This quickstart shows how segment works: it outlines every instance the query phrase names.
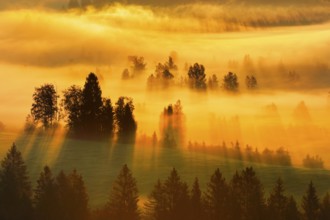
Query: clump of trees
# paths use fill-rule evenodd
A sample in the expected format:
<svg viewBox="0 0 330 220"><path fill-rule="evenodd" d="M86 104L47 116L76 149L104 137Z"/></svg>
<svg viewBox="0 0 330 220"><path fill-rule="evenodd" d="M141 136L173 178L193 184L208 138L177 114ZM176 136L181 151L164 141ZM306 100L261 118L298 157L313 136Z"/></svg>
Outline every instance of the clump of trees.
<svg viewBox="0 0 330 220"><path fill-rule="evenodd" d="M123 137L125 134L130 135L136 133L137 123L134 117L134 107L133 100L128 97L120 97L114 106L113 106L110 98L102 97L102 93L97 76L93 73L90 73L87 77L83 88L77 85L73 85L63 91L63 97L61 101L61 118L65 121L71 135L78 137L103 138L112 137L116 132L118 136ZM49 128L60 119L57 104L58 95L52 84L47 84L38 88L37 87L33 97L34 101L31 110L31 116L34 122L41 122L44 128ZM29 122L28 126L26 130L33 128L30 118L28 118Z"/></svg>
<svg viewBox="0 0 330 220"><path fill-rule="evenodd" d="M161 115L160 116L160 123L161 141L161 145L166 147L170 147L183 146L184 142L184 132L185 120L185 116L182 109L181 101L179 99L174 105L170 104L166 107L164 109Z"/></svg>
<svg viewBox="0 0 330 220"><path fill-rule="evenodd" d="M314 168L323 169L324 167L324 163L321 157L317 155L315 156L311 156L308 154L303 160L303 166L307 168Z"/></svg>
<svg viewBox="0 0 330 220"><path fill-rule="evenodd" d="M129 62L131 66L130 67L131 73L128 68L124 69L124 70L122 74L122 79L125 80L136 77L140 76L145 70L147 65L144 59L144 57L133 56L129 56L128 59Z"/></svg>
<svg viewBox="0 0 330 220"><path fill-rule="evenodd" d="M174 62L172 57L170 56L168 60L164 64L160 63L157 64L155 71L155 73L150 75L148 78L147 83L149 89L160 88L166 88L174 84L174 72L176 72L178 68L177 69L177 65Z"/></svg>
<svg viewBox="0 0 330 220"><path fill-rule="evenodd" d="M271 164L285 166L290 166L292 165L291 161L291 157L288 151L281 147L274 151L267 148L260 152L257 148L253 148L252 146L248 145L244 148L241 147L239 142L231 143L231 146L227 146L225 142L220 145L207 145L204 143L200 143L188 141L188 148L193 151L201 152L210 153L227 158L258 163Z"/></svg>
<svg viewBox="0 0 330 220"><path fill-rule="evenodd" d="M231 179L227 180L218 168L213 172L204 191L202 191L197 177L190 188L188 183L182 180L177 170L173 168L165 181L157 180L146 202L144 207L138 205L139 198L137 182L127 165L123 166L112 186L107 203L101 209L93 210L89 207L88 195L82 176L75 170L68 174L61 170L56 177L46 165L41 172L34 190L32 187L26 167L21 154L13 144L1 162L0 171L0 219L9 220L42 220L46 219L61 220L95 220L118 219L132 220L149 219L161 220L174 219L190 219L194 220L205 219L233 219L244 220L267 219L276 220L280 219L301 220L307 220L330 219L330 197L328 193L323 198L319 197L313 182L310 182L302 198L300 208L293 196L286 195L284 182L279 177L267 198L264 192L263 186L254 169L250 167L235 172Z"/></svg>

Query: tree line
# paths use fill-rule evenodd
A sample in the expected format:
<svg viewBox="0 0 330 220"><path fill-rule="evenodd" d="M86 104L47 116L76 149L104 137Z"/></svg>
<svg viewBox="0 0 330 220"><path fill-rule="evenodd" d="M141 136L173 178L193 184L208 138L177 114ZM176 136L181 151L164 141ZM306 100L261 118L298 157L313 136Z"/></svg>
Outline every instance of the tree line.
<svg viewBox="0 0 330 220"><path fill-rule="evenodd" d="M207 78L204 65L197 63L194 64L189 66L186 66L187 70L187 74L185 77L181 77L180 81L180 85L186 86L193 90L198 91L205 91L206 89L213 90L217 90L221 88L226 91L231 92L238 92L240 85L238 81L238 77L235 73L231 72L226 73L220 83L216 74L213 74ZM175 85L175 79L178 74L178 67L175 63L173 58L170 55L168 59L165 63L159 63L156 65L154 73L150 74L147 79L147 85L149 89L163 89ZM147 65L143 57L129 56L129 60L131 64L131 74L128 68L124 69L122 75L122 79L125 80L131 79L140 75L145 71ZM252 90L258 88L258 83L256 77L253 75L247 75L245 78L245 85L247 89Z"/></svg>
<svg viewBox="0 0 330 220"><path fill-rule="evenodd" d="M226 180L220 169L216 169L210 177L205 190L201 190L198 178L196 177L191 187L180 176L176 169L172 169L168 177L164 180L157 180L147 200L143 205L139 205L139 194L136 180L127 165L123 166L111 188L108 201L101 208L93 209L89 206L87 190L82 176L75 170L68 174L61 170L55 177L50 168L46 166L40 174L36 185L33 189L27 172L27 168L20 153L14 144L8 151L1 163L0 172L0 219L7 220L42 220L46 219L63 220L103 220L107 219L126 220L152 219L156 220L181 219L199 220L204 219L211 220L215 219L254 220L262 219L283 220L325 220L330 219L330 197L328 193L320 200L313 182L309 182L299 207L294 197L287 194L282 179L278 178L267 198L264 193L263 186L252 167L248 167L240 171L236 171L230 180Z"/></svg>
<svg viewBox="0 0 330 220"><path fill-rule="evenodd" d="M35 128L40 123L45 129L54 126L59 120L63 119L69 129L69 134L73 136L84 137L111 137L116 133L118 139L134 136L137 128L137 123L134 117L134 106L132 98L126 97L119 97L114 107L110 98L102 97L102 93L97 76L91 72L87 77L83 88L77 85L73 85L63 91L63 97L59 104L58 101L59 96L53 84L46 84L36 88L33 97L33 101L31 109L31 115L28 116L26 128L27 130Z"/></svg>

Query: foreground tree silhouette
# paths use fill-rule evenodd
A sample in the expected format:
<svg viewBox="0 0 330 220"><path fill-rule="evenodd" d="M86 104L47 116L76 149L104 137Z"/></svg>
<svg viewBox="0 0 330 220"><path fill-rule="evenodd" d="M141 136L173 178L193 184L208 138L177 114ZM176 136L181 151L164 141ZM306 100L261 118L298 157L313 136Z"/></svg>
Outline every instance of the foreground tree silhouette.
<svg viewBox="0 0 330 220"><path fill-rule="evenodd" d="M288 200L288 199L284 194L284 189L283 182L280 177L276 182L276 184L269 196L267 203L268 203L268 215L270 219L278 220L281 219L286 219L286 211Z"/></svg>
<svg viewBox="0 0 330 220"><path fill-rule="evenodd" d="M205 70L204 66L197 63L196 63L192 66L190 66L188 71L189 83L190 88L200 90L205 90L206 88L206 77Z"/></svg>
<svg viewBox="0 0 330 220"><path fill-rule="evenodd" d="M204 219L203 213L202 200L202 195L199 184L198 178L195 178L195 180L192 187L190 201L190 215L189 219L193 220L197 220Z"/></svg>
<svg viewBox="0 0 330 220"><path fill-rule="evenodd" d="M106 207L109 214L109 219L124 220L136 220L140 219L140 213L138 209L138 191L135 178L133 177L131 172L125 164L121 170L114 184L111 192L110 199Z"/></svg>
<svg viewBox="0 0 330 220"><path fill-rule="evenodd" d="M33 95L33 101L31 109L31 114L35 122L41 122L44 128L47 128L53 125L53 122L57 120L57 114L58 110L57 103L57 98L58 98L54 85L50 84L46 84L36 88L35 87L35 91Z"/></svg>
<svg viewBox="0 0 330 220"><path fill-rule="evenodd" d="M153 190L151 194L147 205L149 217L152 219L163 220L169 220L167 219L176 220L186 219L189 214L189 200L188 187L186 183L181 180L175 168L173 168L169 177L165 181L163 185L159 180Z"/></svg>
<svg viewBox="0 0 330 220"><path fill-rule="evenodd" d="M326 194L323 199L321 206L320 213L320 219L330 219L330 197L329 193L326 193Z"/></svg>
<svg viewBox="0 0 330 220"><path fill-rule="evenodd" d="M2 161L1 163L0 178L0 220L28 220L32 219L32 204L31 199L32 193L31 184L30 184L25 164L20 153L16 147L14 143Z"/></svg>
<svg viewBox="0 0 330 220"><path fill-rule="evenodd" d="M302 204L303 215L304 219L309 220L313 220L318 219L320 210L320 204L319 199L316 193L316 190L314 186L312 180L309 184L305 194L302 199Z"/></svg>
<svg viewBox="0 0 330 220"><path fill-rule="evenodd" d="M67 175L62 171L57 175L56 181L58 186L59 206L58 212L60 217L57 219L66 220L85 220L89 218L88 198L85 187L84 182L81 175L80 176L75 169L71 174Z"/></svg>
<svg viewBox="0 0 330 220"><path fill-rule="evenodd" d="M288 199L287 206L286 204L285 218L283 219L288 220L300 220L301 218L301 214L298 209L297 204L293 196L290 196Z"/></svg>
<svg viewBox="0 0 330 220"><path fill-rule="evenodd" d="M239 85L238 81L237 76L235 73L229 72L228 74L224 76L223 81L223 88L228 91L233 92L237 92L238 90Z"/></svg>
<svg viewBox="0 0 330 220"><path fill-rule="evenodd" d="M230 206L229 208L230 203L229 198L229 186L227 185L223 176L219 169L217 169L211 177L210 181L207 185L207 190L205 194L205 203L207 215L207 219L213 220L220 219L230 219L229 213L228 213Z"/></svg>
<svg viewBox="0 0 330 220"><path fill-rule="evenodd" d="M58 220L59 218L58 214L59 212L59 204L58 189L55 180L49 167L47 166L46 165L41 173L39 178L37 181L37 186L35 190L34 198L35 210L35 216L36 220L42 220L46 219L51 220Z"/></svg>
<svg viewBox="0 0 330 220"><path fill-rule="evenodd" d="M236 172L231 182L233 205L230 216L234 216L234 219L257 220L260 219L260 220L264 219L265 207L264 196L262 188L260 181L257 177L252 167L249 167L244 169L241 173Z"/></svg>

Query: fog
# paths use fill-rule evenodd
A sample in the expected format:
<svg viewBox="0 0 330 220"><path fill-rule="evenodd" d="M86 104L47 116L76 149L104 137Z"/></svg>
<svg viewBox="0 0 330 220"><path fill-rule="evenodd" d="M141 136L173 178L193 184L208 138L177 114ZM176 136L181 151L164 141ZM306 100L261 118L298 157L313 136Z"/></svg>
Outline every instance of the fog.
<svg viewBox="0 0 330 220"><path fill-rule="evenodd" d="M88 72L94 72L98 75L104 96L111 98L113 103L121 96L131 96L136 107L135 116L138 123L138 137L145 135L150 136L155 132L160 135L160 116L164 108L180 99L185 117L185 142L203 142L211 144L229 143L239 141L243 147L248 144L261 150L265 148L275 149L282 147L290 152L295 164L299 165L306 154L321 155L327 167L330 167L330 157L324 154L329 146L330 118L329 101L330 71L329 67L330 47L329 8L326 4L309 6L278 6L260 5L254 6L199 4L192 4L167 7L145 6L113 4L102 9L89 8L85 11L79 10L63 11L42 7L33 8L14 7L0 12L0 63L1 69L0 104L0 118L2 130L18 132L23 126L25 119L30 110L34 88L45 83L53 83L59 93L73 84L83 85ZM216 74L221 84L223 77L227 72L232 71L238 75L240 86L238 94L232 95L220 89L216 91L196 92L180 85L180 79L187 76L187 68L196 62L205 65L207 77ZM175 85L165 89L148 90L146 78L155 71L155 65L166 62L169 56L173 56L178 67L175 77ZM139 77L123 81L121 77L123 70L131 65L128 59L130 55L143 56L147 64L145 72ZM245 88L245 76L252 74L258 79L258 89L251 92Z"/></svg>

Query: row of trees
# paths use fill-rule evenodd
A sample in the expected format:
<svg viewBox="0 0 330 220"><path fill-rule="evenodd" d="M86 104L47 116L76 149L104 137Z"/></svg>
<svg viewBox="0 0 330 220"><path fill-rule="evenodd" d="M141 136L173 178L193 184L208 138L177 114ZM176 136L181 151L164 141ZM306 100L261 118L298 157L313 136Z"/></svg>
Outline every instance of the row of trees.
<svg viewBox="0 0 330 220"><path fill-rule="evenodd" d="M230 72L223 77L222 84L220 84L218 77L214 74L207 79L205 71L205 67L201 64L196 63L190 66L188 70L187 77L183 80L186 85L190 88L194 90L202 91L207 89L216 90L222 88L227 91L232 92L237 92L239 88L238 76L234 73ZM147 82L149 88L165 88L171 85L174 85L174 80L178 69L171 56L169 60L163 64L161 62L156 66L155 73L149 76ZM245 84L247 89L256 89L258 84L256 78L252 75L248 75L245 79Z"/></svg>
<svg viewBox="0 0 330 220"><path fill-rule="evenodd" d="M134 135L137 128L137 124L134 118L133 112L134 110L133 99L126 97L120 97L113 107L111 99L102 97L102 93L97 76L93 73L90 73L87 78L83 88L74 85L63 91L63 97L60 103L60 108L58 105L58 100L59 96L53 84L46 84L35 89L31 111L31 115L35 124L41 123L44 128L47 128L52 126L61 119L64 119L71 134L76 136L93 137L108 137L113 135L116 131L119 137Z"/></svg>
<svg viewBox="0 0 330 220"><path fill-rule="evenodd" d="M230 181L226 181L219 168L212 174L204 192L200 188L198 178L196 178L191 188L180 177L176 169L172 169L168 178L163 181L158 180L143 207L139 205L139 197L137 183L127 165L123 166L111 189L108 202L101 209L91 210L88 204L88 194L82 177L75 170L66 175L62 170L55 178L50 168L46 166L40 174L35 189L33 190L27 173L27 169L20 153L14 144L1 162L0 175L0 219L7 220L42 220L46 219L63 220L103 220L107 219L126 220L152 219L159 220L177 220L186 219L197 220L204 219L211 220L215 219L256 220L260 219L289 220L301 219L312 220L325 220L330 219L330 195L326 194L321 202L312 181L308 186L306 192L301 199L301 208L298 207L294 197L286 195L283 181L279 178L276 182L274 188L266 199L261 183L252 167L246 168L234 174Z"/></svg>

